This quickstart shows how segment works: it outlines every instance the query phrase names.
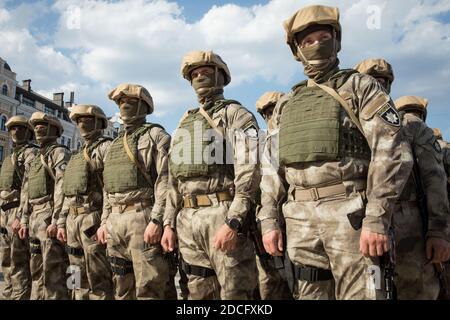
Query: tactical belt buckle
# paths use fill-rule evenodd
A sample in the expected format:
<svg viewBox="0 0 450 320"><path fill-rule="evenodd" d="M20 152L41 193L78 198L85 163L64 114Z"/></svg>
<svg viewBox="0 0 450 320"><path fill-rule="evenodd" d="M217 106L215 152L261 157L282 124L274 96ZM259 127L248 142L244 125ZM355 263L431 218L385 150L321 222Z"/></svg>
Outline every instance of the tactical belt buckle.
<svg viewBox="0 0 450 320"><path fill-rule="evenodd" d="M318 189L316 187L312 187L314 188L309 189L311 197L312 200L314 201L318 201L320 199Z"/></svg>
<svg viewBox="0 0 450 320"><path fill-rule="evenodd" d="M196 195L189 195L188 198L187 198L192 208L198 208L198 204L197 197Z"/></svg>

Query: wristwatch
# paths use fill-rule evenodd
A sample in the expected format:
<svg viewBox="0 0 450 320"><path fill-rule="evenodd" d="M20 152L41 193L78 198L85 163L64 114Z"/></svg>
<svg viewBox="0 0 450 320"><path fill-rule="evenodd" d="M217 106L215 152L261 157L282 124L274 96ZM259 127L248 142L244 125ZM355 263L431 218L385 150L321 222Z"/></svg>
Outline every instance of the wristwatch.
<svg viewBox="0 0 450 320"><path fill-rule="evenodd" d="M230 217L232 218L226 218L225 222L231 229L235 231L239 231L241 228L241 224L240 220L235 217Z"/></svg>

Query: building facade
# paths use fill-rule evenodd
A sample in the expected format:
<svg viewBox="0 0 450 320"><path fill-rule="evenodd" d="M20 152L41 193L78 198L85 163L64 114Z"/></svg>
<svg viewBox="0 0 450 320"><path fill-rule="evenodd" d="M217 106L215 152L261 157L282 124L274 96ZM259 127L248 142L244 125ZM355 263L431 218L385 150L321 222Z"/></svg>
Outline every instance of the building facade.
<svg viewBox="0 0 450 320"><path fill-rule="evenodd" d="M39 94L31 89L31 80L24 80L22 85L17 85L15 98L19 102L16 114L19 115L23 115L29 118L34 112L39 111L56 116L60 121L63 127L64 131L62 135L58 140L58 142L66 146L72 150L77 150L81 142L81 136L75 123L72 122L69 117L69 112L68 108L74 104L74 94L72 91L69 102L64 102L64 93L54 93L52 100Z"/></svg>
<svg viewBox="0 0 450 320"><path fill-rule="evenodd" d="M4 159L11 153L12 143L10 139L5 125L9 118L15 115L15 111L18 103L15 99L16 85L17 87L16 73L13 72L7 62L0 57L0 165L2 164Z"/></svg>

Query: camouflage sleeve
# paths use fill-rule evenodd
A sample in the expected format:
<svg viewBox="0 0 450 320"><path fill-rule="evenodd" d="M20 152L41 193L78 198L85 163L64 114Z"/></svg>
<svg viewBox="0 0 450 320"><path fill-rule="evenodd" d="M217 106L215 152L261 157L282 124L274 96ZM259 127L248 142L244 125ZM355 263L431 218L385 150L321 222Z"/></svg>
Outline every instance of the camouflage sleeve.
<svg viewBox="0 0 450 320"><path fill-rule="evenodd" d="M258 213L257 219L261 221L261 231L264 234L279 228L278 221L279 211L286 196L285 179L283 168L279 167L278 146L279 130L282 111L286 103L292 96L292 91L281 98L277 103L274 110L272 121L273 129L267 139L265 145L262 159L261 200L261 209Z"/></svg>
<svg viewBox="0 0 450 320"><path fill-rule="evenodd" d="M107 193L104 188L103 191L103 203L101 219L101 226L105 225L108 217L111 212L111 208L112 208L107 195ZM100 156L102 159L102 166L104 166L104 159L105 159L109 149L111 143L107 144L105 149L102 149L102 152L100 152ZM104 145L106 144L101 144Z"/></svg>
<svg viewBox="0 0 450 320"><path fill-rule="evenodd" d="M356 73L345 85L353 87L348 99L359 114L359 119L372 154L368 170L367 187L367 199L366 216L363 221L363 228L379 234L387 234L395 208L396 203L407 181L413 164L410 146L404 138L399 115L396 110L391 99L376 80L369 76Z"/></svg>
<svg viewBox="0 0 450 320"><path fill-rule="evenodd" d="M65 148L55 148L50 157L51 161L50 165L51 165L50 169L54 172L55 180L53 199L54 204L52 220L52 224L57 224L63 205L64 200L63 185L63 180L65 169L70 158L71 152Z"/></svg>
<svg viewBox="0 0 450 320"><path fill-rule="evenodd" d="M267 137L264 148L264 152L261 161L262 176L261 183L261 208L257 215L257 219L261 222L261 228L262 234L264 234L274 230L279 229L278 221L279 211L282 204L282 200L285 199L286 194L284 174L284 170L278 166L278 153L276 152L272 153L271 150L278 150L278 146L276 144L278 136L278 130L275 130Z"/></svg>
<svg viewBox="0 0 450 320"><path fill-rule="evenodd" d="M450 178L450 143L445 143L444 147L442 148L443 156L444 167L448 178ZM449 182L450 184L450 181Z"/></svg>
<svg viewBox="0 0 450 320"><path fill-rule="evenodd" d="M433 237L442 238L447 240L448 236L448 231L449 207L446 188L447 183L444 169L442 165L442 151L440 146L432 131L423 121L411 114L405 114L404 124L414 135L413 145L419 168L420 174L427 200L428 222L428 230L427 237Z"/></svg>
<svg viewBox="0 0 450 320"><path fill-rule="evenodd" d="M106 220L108 219L110 212L111 214L111 209L112 207L108 199L108 198L107 194L105 190L103 190L103 205L101 219L101 224L102 226L106 224Z"/></svg>
<svg viewBox="0 0 450 320"><path fill-rule="evenodd" d="M170 145L170 135L160 128L153 128L150 133L155 144L153 146L155 149L150 152L149 156L152 157L152 166L154 166L154 170L149 170L153 178L156 176L154 187L154 203L151 214L151 218L156 220L163 224L163 217L166 203L168 176L168 153Z"/></svg>
<svg viewBox="0 0 450 320"><path fill-rule="evenodd" d="M260 181L260 173L258 151L259 153L259 142L258 135L259 128L256 120L253 114L240 105L235 112L231 112L228 116L227 122L229 126L227 129L227 134L233 148L234 166L234 197L227 214L228 218L235 217L239 219L243 222L250 208L255 205L255 197ZM230 109L234 105L230 105L226 108Z"/></svg>
<svg viewBox="0 0 450 320"><path fill-rule="evenodd" d="M20 216L21 226L28 227L29 219L29 217L31 213L29 202L28 191L28 180L26 176L23 181L22 186L20 200L20 206L18 212L18 216Z"/></svg>
<svg viewBox="0 0 450 320"><path fill-rule="evenodd" d="M60 228L65 228L66 226L66 222L69 211L69 199L65 197L64 198L62 208L57 221L57 227Z"/></svg>
<svg viewBox="0 0 450 320"><path fill-rule="evenodd" d="M168 183L166 203L163 220L163 226L169 225L171 228L175 229L176 225L176 217L181 208L182 200L182 196L179 191L178 186L178 180L170 173L170 169L169 167Z"/></svg>
<svg viewBox="0 0 450 320"><path fill-rule="evenodd" d="M20 206L17 214L17 218L21 220L21 225L28 226L29 216L31 214L28 199L28 176L30 169L31 162L33 161L36 156L38 152L38 148L29 148L25 150L24 170L24 174L22 182L20 198Z"/></svg>

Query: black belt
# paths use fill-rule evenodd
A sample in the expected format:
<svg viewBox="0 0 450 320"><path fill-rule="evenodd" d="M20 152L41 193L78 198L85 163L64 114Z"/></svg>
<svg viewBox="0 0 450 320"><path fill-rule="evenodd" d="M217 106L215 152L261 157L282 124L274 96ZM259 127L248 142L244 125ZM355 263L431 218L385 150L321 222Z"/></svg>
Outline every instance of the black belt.
<svg viewBox="0 0 450 320"><path fill-rule="evenodd" d="M127 274L135 272L134 271L133 266L131 261L122 258L111 256L108 259L111 265L111 269L113 273L117 275L124 276Z"/></svg>
<svg viewBox="0 0 450 320"><path fill-rule="evenodd" d="M327 270L323 269L308 267L301 267L294 265L294 269L295 275L296 280L300 280L308 282L317 282L330 280L334 279L331 270Z"/></svg>
<svg viewBox="0 0 450 320"><path fill-rule="evenodd" d="M66 245L65 249L66 253L70 255L75 256L81 257L84 256L84 252L83 248L79 248L71 247Z"/></svg>
<svg viewBox="0 0 450 320"><path fill-rule="evenodd" d="M189 274L205 278L217 275L216 274L214 270L209 268L198 266L191 265L187 264L184 260L181 260L181 269L187 274Z"/></svg>
<svg viewBox="0 0 450 320"><path fill-rule="evenodd" d="M11 209L16 208L20 206L20 202L21 201L18 200L14 201L1 205L1 209L5 212Z"/></svg>

